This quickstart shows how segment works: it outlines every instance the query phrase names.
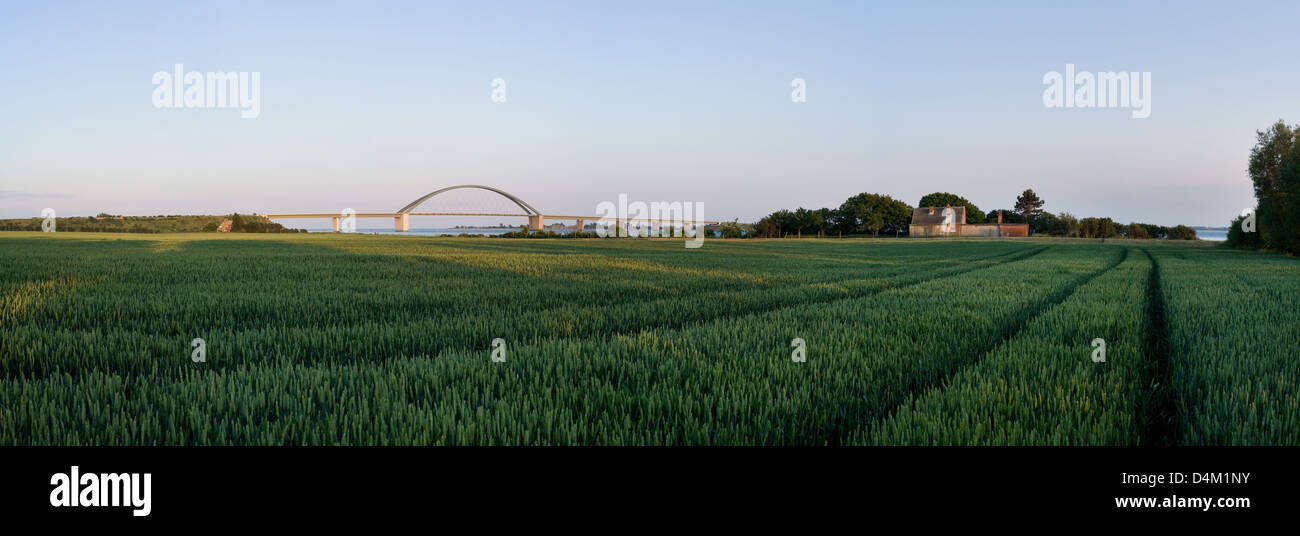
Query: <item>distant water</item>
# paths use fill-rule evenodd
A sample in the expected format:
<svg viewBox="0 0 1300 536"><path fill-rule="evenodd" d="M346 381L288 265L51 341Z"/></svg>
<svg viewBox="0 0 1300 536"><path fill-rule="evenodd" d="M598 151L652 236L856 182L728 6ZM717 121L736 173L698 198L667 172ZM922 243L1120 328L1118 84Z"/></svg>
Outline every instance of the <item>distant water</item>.
<svg viewBox="0 0 1300 536"><path fill-rule="evenodd" d="M520 230L517 228L505 229L501 228L479 229L451 228L414 228L406 232L395 232L391 226L384 228L358 228L355 232L361 234L375 234L413 236L430 236L470 234L497 235ZM332 228L308 228L308 232L323 232L328 233L333 232ZM558 233L567 233L571 230L552 230Z"/></svg>
<svg viewBox="0 0 1300 536"><path fill-rule="evenodd" d="M1227 230L1196 230L1196 234L1198 239L1209 241L1226 241L1227 235Z"/></svg>

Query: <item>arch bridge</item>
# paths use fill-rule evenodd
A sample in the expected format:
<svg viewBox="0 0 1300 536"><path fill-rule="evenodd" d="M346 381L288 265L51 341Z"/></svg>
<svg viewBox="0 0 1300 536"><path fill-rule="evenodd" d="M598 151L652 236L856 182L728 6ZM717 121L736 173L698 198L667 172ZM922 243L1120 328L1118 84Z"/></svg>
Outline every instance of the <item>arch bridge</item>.
<svg viewBox="0 0 1300 536"><path fill-rule="evenodd" d="M491 186L467 184L447 187L436 190L418 198L395 212L358 212L351 215L357 218L393 218L396 233L410 231L409 216L478 216L501 217L527 217L529 231L539 231L544 229L545 219L560 220L575 220L577 230L582 230L586 221L599 221L601 216L551 215L542 213L530 204L514 195ZM451 212L414 212L418 207L427 201L446 192L466 188L486 190L500 195L516 205L523 213ZM331 219L335 233L340 230L340 220L348 215L336 213L258 214L269 219ZM716 221L669 219L654 220L647 218L620 218L616 224L621 227L633 222L649 222L657 226L662 223L674 223L700 225L719 225Z"/></svg>

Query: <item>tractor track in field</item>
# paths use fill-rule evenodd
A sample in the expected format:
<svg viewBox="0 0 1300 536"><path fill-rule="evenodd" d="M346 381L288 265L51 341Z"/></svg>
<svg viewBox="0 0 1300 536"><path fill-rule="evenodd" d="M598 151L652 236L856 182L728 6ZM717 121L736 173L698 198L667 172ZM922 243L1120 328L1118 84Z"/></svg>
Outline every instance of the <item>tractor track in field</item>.
<svg viewBox="0 0 1300 536"><path fill-rule="evenodd" d="M1052 247L1051 246L1031 247L972 259L952 270L899 284L892 284L886 279L886 285L846 295L753 308L734 314L716 316L703 319L704 324L756 315L794 307L829 304L845 300L870 297L885 291L905 288L960 275L977 270L995 267L1023 260L1039 254ZM523 341L523 345L528 346L569 339L595 339L628 336L660 329L679 330L698 319L683 319L669 315L652 317L665 320L660 323L637 326L633 329L564 335ZM64 374L74 377L99 369L95 367L81 367L76 369L48 368L6 371L11 376L21 375L28 380L38 380L52 374ZM176 377L189 371L189 366L178 369L139 371L132 369L111 371L120 376L132 376L144 374L160 378ZM865 279L860 277L844 277L830 280L776 286L763 289L746 289L724 292L737 292L747 290L763 290L777 292L800 286L835 284ZM461 345L436 349L425 356L435 358L442 355L474 350L471 346ZM261 365L276 364L275 360L226 362L230 367L246 364ZM634 297L601 306L618 306L636 302ZM377 359L370 359L366 362L379 365L391 360L392 355ZM312 366L321 364L320 360L296 361L296 365ZM539 310L534 313L543 315L550 311L561 310L564 306ZM237 330L235 335L260 330ZM219 371L228 367L219 365L211 368ZM948 267L940 266L934 271L942 271ZM709 294L722 295L722 291ZM901 273L894 277L905 277ZM660 301L669 298L651 300Z"/></svg>
<svg viewBox="0 0 1300 536"><path fill-rule="evenodd" d="M704 323L712 323L726 320L749 317L790 308L811 305L825 305L847 300L866 298L887 291L902 289L975 271L1013 263L1033 257L1052 247L1050 245L1036 248L1030 248L974 259L952 271L918 279L895 285L889 285L860 292L855 294L754 308L734 314L716 316L705 319ZM673 319L659 324L638 326L633 329L555 337L549 337L523 342L524 346L569 339L594 339L627 336L661 329L678 330L687 327L692 320L677 320ZM857 276L838 279L773 287L768 290L778 290L801 286L839 283L863 280ZM458 347L439 350L436 355L472 350L473 348ZM635 301L627 300L611 305L618 305ZM995 261L985 264L979 264L987 261Z"/></svg>
<svg viewBox="0 0 1300 536"><path fill-rule="evenodd" d="M843 424L856 426L853 430L842 426L832 430L828 441L829 445L840 445L846 436L854 430L864 428L869 431L878 422L891 418L912 398L920 398L930 392L945 389L950 378L983 362L986 356L1015 337L1033 320L1069 299L1077 290L1123 263L1128 257L1130 248L1125 247L1118 259L1101 269L1082 278L1072 285L1061 289L1044 299L1027 313L1005 324L994 342L983 349L972 353L970 358L957 361L951 369L943 372L935 381L914 381L886 411L875 415L869 415L861 422Z"/></svg>
<svg viewBox="0 0 1300 536"><path fill-rule="evenodd" d="M1151 446L1168 446L1176 443L1179 426L1174 393L1169 381L1170 343L1169 328L1164 309L1163 293L1161 288L1159 263L1149 250L1142 249L1152 263L1148 280L1146 310L1147 314L1146 335L1144 353L1147 358L1144 369L1145 377L1141 385L1147 386L1141 396L1136 425L1141 432L1140 444Z"/></svg>

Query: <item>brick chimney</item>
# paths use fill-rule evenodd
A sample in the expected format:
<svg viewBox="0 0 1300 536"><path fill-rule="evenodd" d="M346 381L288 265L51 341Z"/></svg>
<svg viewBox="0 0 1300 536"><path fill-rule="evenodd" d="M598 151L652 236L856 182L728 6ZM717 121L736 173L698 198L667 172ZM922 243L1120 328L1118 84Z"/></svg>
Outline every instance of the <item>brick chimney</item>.
<svg viewBox="0 0 1300 536"><path fill-rule="evenodd" d="M998 215L997 222L999 225L1002 224L1002 217L1003 219L1002 211L1000 208L998 211Z"/></svg>

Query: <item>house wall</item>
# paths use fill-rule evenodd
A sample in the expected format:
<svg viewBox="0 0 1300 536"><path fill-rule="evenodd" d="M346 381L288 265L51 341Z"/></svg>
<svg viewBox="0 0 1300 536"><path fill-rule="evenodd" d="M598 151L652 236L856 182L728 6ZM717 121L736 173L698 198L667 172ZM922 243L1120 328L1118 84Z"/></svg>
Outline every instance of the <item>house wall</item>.
<svg viewBox="0 0 1300 536"><path fill-rule="evenodd" d="M913 225L909 226L909 236L916 237L934 237L947 236L970 237L1026 237L1029 233L1028 224L957 224L955 232L942 234L940 225Z"/></svg>
<svg viewBox="0 0 1300 536"><path fill-rule="evenodd" d="M1029 236L1029 224L1001 224L1001 236L1008 237L1025 237Z"/></svg>

